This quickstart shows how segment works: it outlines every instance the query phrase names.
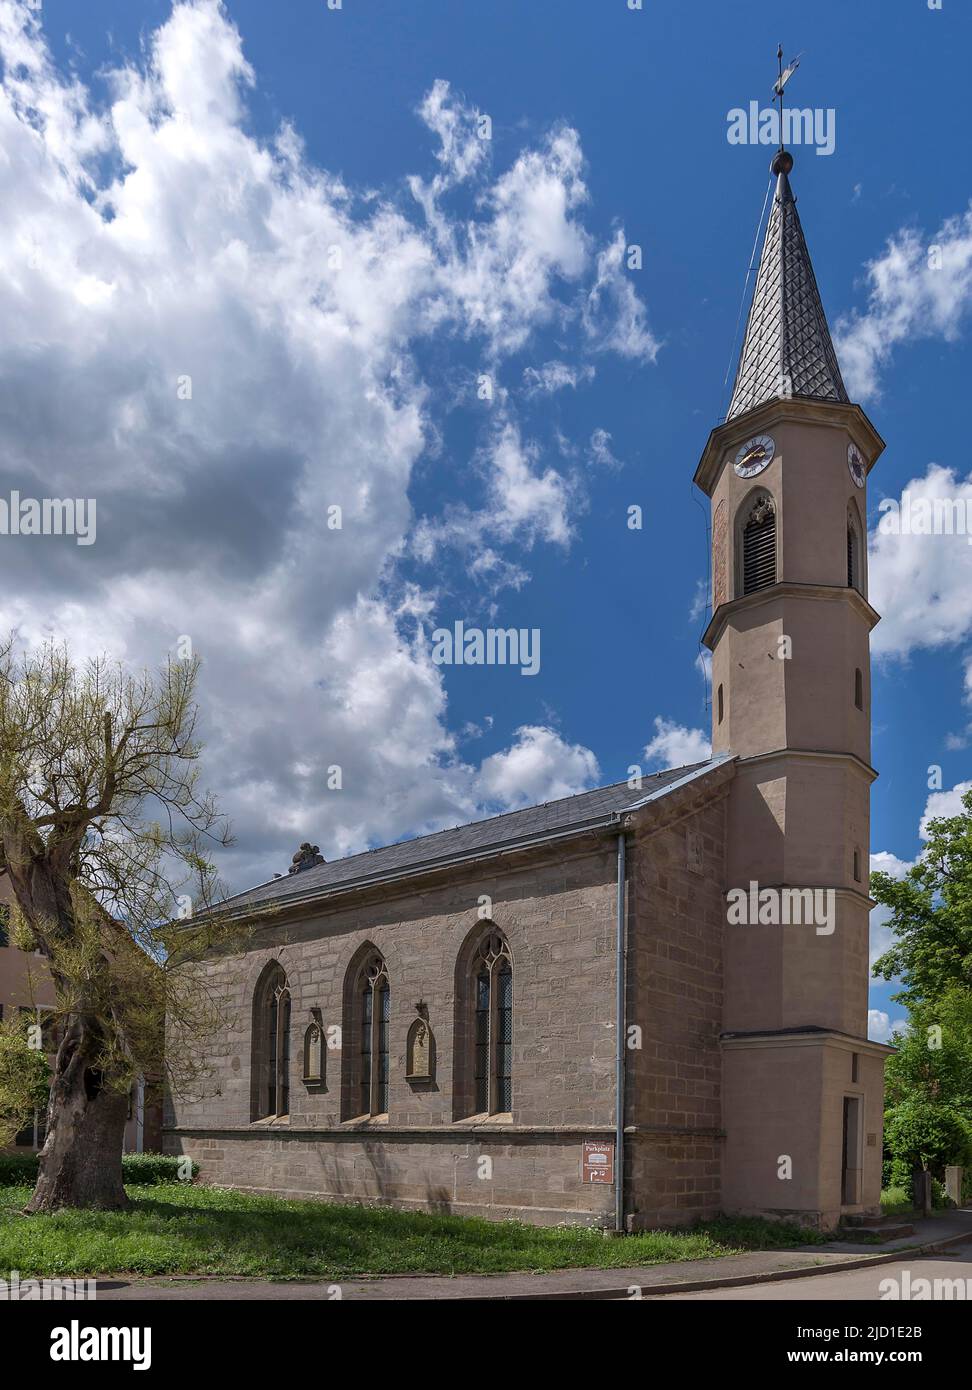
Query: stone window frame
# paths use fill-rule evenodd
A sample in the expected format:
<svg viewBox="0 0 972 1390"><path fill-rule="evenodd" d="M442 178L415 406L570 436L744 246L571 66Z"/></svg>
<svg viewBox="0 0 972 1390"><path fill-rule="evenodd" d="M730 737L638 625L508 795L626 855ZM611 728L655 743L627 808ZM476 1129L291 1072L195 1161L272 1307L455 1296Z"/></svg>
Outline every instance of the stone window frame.
<svg viewBox="0 0 972 1390"><path fill-rule="evenodd" d="M515 963L507 935L491 920L486 920L470 933L457 958L455 995L456 1001L453 1070L453 1119L457 1121L479 1118L513 1118L513 1039L515 1031ZM509 1054L509 1097L500 1094L499 1056L502 1043L497 1025L499 1013L499 992L495 983L506 966L510 973L511 985ZM478 1015L478 979L484 967L489 979L486 1084L485 1096L478 1090L477 1081ZM500 1108L505 1098L509 1103Z"/></svg>
<svg viewBox="0 0 972 1390"><path fill-rule="evenodd" d="M261 973L254 990L251 1035L251 1123L289 1119L292 1003L286 972L279 960L271 960Z"/></svg>
<svg viewBox="0 0 972 1390"><path fill-rule="evenodd" d="M346 972L342 1032L342 1065L341 1110L342 1120L387 1120L391 1102L391 995L389 971L383 953L371 943L365 943L355 954ZM382 1009L374 1006L379 997L387 1000L387 1018L382 1018ZM361 1109L362 1089L368 1084L368 1109ZM370 1017L368 1019L365 1001L370 992L371 999ZM363 1045L366 1025L369 1045L367 1053ZM369 1058L367 1083L364 1074L365 1056ZM385 1076L382 1076L381 1058L385 1057ZM387 1026L382 1047L382 1024Z"/></svg>

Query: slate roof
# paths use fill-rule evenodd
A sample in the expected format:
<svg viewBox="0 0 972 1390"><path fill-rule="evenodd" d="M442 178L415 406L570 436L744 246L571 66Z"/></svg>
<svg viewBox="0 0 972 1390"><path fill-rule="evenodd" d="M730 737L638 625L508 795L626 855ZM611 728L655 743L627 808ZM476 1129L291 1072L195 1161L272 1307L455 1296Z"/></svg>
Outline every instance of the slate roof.
<svg viewBox="0 0 972 1390"><path fill-rule="evenodd" d="M793 158L781 152L773 167L783 161L766 230L747 327L727 419L734 418L770 400L787 396L843 402L848 401L787 173Z"/></svg>
<svg viewBox="0 0 972 1390"><path fill-rule="evenodd" d="M562 832L577 831L610 821L613 814L631 809L720 764L725 758L717 758L645 776L641 789L634 790L624 781L539 805L532 806L324 863L271 881L230 898L222 906L236 911L250 904L282 906L291 901L367 883L387 877L437 867L459 857L476 857Z"/></svg>

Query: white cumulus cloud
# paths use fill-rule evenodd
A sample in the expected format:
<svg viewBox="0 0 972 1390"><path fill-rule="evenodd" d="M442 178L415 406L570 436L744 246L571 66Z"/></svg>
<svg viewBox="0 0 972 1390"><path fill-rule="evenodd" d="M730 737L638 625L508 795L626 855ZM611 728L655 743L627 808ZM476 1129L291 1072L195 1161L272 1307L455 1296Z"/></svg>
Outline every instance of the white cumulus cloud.
<svg viewBox="0 0 972 1390"><path fill-rule="evenodd" d="M902 1033L907 1030L908 1020L904 1017L898 1017L892 1022L890 1016L887 1012L871 1008L868 1012L868 1030L867 1035L869 1040L880 1043L889 1043L894 1033Z"/></svg>
<svg viewBox="0 0 972 1390"><path fill-rule="evenodd" d="M600 771L595 755L588 748L567 742L554 730L546 726L526 725L516 730L516 741L508 750L487 757L482 764L478 781L479 789L486 800L509 808L559 799L589 788L597 783Z"/></svg>
<svg viewBox="0 0 972 1390"><path fill-rule="evenodd" d="M254 134L247 103L257 77L238 30L218 0L185 0L145 39L141 55L104 74L106 100L54 64L33 6L0 0L0 322L0 495L97 498L97 544L81 548L63 538L5 537L0 629L17 627L24 642L66 637L75 656L104 650L134 666L158 664L186 636L202 659L204 774L233 818L238 843L223 872L238 887L285 866L298 840L312 838L327 856L470 817L529 782L546 794L556 779L513 777L531 747L557 750L537 734L516 734L507 778L493 761L481 782L450 733L444 679L415 633L436 595L404 591L394 572L415 525L408 493L415 464L437 441L442 397L422 375L416 350L424 340L470 339L492 364L553 322L580 358L591 348L578 306L601 273L582 216L588 200L578 132L560 125L495 173L472 108L437 81L419 104L420 117L437 142L431 178L414 177L408 195L356 188L309 160L298 131L284 124L268 139ZM526 545L570 542L572 487L507 414L476 460L497 522L477 562L514 587L525 580L516 559ZM582 775L589 752L564 754L564 786ZM621 295L622 347L640 311ZM451 207L462 185L475 190L470 214ZM343 767L342 791L328 791L328 767ZM341 529L326 525L331 506L342 508Z"/></svg>
<svg viewBox="0 0 972 1390"><path fill-rule="evenodd" d="M905 228L890 238L883 253L865 266L869 300L866 309L844 318L837 323L836 344L850 398L866 402L880 395L882 374L897 347L912 340L936 336L952 342L958 337L972 303L972 205L964 213L948 218L936 234L925 240L914 228Z"/></svg>
<svg viewBox="0 0 972 1390"><path fill-rule="evenodd" d="M707 760L711 754L711 744L708 736L701 729L692 729L657 715L654 720L655 735L644 749L644 756L650 764L663 768L672 768Z"/></svg>

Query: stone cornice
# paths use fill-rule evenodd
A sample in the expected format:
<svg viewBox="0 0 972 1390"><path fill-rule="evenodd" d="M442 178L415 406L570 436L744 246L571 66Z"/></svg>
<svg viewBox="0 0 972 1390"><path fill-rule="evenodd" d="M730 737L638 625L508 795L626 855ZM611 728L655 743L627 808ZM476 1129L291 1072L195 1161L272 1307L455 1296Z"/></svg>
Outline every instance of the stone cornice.
<svg viewBox="0 0 972 1390"><path fill-rule="evenodd" d="M746 611L774 601L779 598L796 597L822 601L839 601L850 603L867 622L869 631L873 629L880 620L880 615L855 588L790 581L782 581L775 584L721 604L713 615L701 639L704 645L712 650L730 618L740 611Z"/></svg>
<svg viewBox="0 0 972 1390"><path fill-rule="evenodd" d="M784 747L737 759L737 767L742 768L755 763L798 759L812 761L839 761L851 763L861 771L872 784L880 775L873 767L855 754L846 751L838 750L806 749Z"/></svg>
<svg viewBox="0 0 972 1390"><path fill-rule="evenodd" d="M775 892L833 891L838 898L849 898L870 910L877 906L877 902L866 893L856 888L834 884L819 883L813 884L807 883L795 884L779 881L768 882L760 879L757 886L760 892L767 888ZM727 897L729 892L733 892L740 888L746 889L748 884L740 883L724 890L723 896Z"/></svg>
<svg viewBox="0 0 972 1390"><path fill-rule="evenodd" d="M692 481L711 497L718 473L726 455L738 444L781 421L789 421L844 429L860 447L866 461L868 473L883 451L885 443L859 405L793 397L768 401L757 408L717 426L711 432Z"/></svg>
<svg viewBox="0 0 972 1390"><path fill-rule="evenodd" d="M845 1050L884 1057L896 1053L896 1048L830 1029L809 1027L801 1029L772 1030L742 1033L723 1033L720 1038L722 1049L737 1050L748 1048L765 1049L770 1048L819 1046L823 1044L840 1047Z"/></svg>

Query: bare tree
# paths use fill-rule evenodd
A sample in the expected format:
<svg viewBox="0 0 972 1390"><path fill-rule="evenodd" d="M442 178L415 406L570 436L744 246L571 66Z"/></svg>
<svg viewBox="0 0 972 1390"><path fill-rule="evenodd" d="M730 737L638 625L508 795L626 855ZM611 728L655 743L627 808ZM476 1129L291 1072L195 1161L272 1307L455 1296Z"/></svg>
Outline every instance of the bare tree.
<svg viewBox="0 0 972 1390"><path fill-rule="evenodd" d="M207 1034L220 1023L218 1001L203 992L197 971L173 968L230 945L240 929L228 927L211 909L217 892L215 872L204 851L229 842L226 826L212 797L197 787L199 746L195 740L197 661L170 661L157 672L134 675L102 658L76 667L65 648L51 642L38 651L20 653L12 638L0 646L0 868L6 868L14 893L14 940L44 955L55 985L58 1035L39 1176L28 1213L73 1206L124 1208L121 1160L130 1088L137 1075L160 1071L167 1012L183 1040L178 1057L164 1059L169 1081L181 1088L199 1068Z"/></svg>

